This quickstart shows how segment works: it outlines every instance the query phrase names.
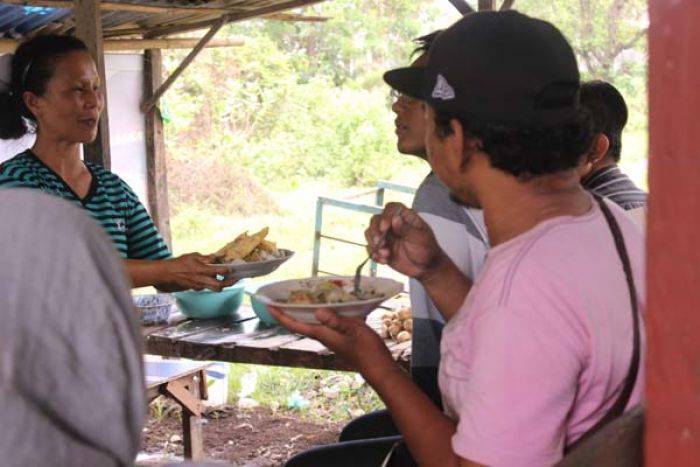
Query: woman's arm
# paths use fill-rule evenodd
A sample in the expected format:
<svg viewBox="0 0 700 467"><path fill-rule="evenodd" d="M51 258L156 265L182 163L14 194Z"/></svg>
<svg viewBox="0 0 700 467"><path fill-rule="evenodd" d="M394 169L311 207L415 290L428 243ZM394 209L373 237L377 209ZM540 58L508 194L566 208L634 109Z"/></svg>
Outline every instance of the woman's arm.
<svg viewBox="0 0 700 467"><path fill-rule="evenodd" d="M128 259L124 261L127 275L131 281L133 287L140 287L153 286L164 292L170 292L189 289L199 290L208 289L219 291L235 283L236 279L218 280L217 275L224 275L229 271L226 267L210 265L211 258L196 253L192 253L175 258L162 260L150 260Z"/></svg>

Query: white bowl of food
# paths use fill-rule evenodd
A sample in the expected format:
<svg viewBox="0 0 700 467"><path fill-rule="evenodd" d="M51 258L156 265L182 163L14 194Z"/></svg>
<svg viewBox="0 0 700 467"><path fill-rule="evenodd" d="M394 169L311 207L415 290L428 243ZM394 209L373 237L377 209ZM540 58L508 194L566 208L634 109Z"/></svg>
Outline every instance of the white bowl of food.
<svg viewBox="0 0 700 467"><path fill-rule="evenodd" d="M279 308L292 318L302 322L317 323L315 312L320 308L330 308L340 315L347 317L365 317L383 302L397 295L403 291L403 284L393 279L377 277L361 277L359 294L355 295L353 291L353 276L340 276L338 277L320 277L289 280L273 283L260 287L255 294L255 298L268 306Z"/></svg>

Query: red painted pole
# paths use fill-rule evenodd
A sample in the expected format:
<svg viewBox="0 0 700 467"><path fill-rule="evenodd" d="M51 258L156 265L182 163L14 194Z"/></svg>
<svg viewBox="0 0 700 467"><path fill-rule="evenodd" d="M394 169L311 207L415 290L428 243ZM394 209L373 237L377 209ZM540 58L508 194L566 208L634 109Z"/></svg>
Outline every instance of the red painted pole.
<svg viewBox="0 0 700 467"><path fill-rule="evenodd" d="M700 3L696 0L650 0L649 65L649 117L650 147L647 286L648 292L647 327L648 332L646 466L700 466Z"/></svg>

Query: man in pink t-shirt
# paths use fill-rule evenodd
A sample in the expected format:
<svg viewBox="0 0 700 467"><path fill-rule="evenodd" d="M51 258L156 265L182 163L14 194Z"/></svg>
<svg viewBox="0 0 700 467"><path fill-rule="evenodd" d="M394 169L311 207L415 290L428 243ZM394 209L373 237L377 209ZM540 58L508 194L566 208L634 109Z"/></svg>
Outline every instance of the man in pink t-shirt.
<svg viewBox="0 0 700 467"><path fill-rule="evenodd" d="M317 312L321 325L300 324L277 310L271 312L289 329L318 339L356 367L384 400L409 450L395 449L389 465L454 466L543 466L555 464L572 445L590 430L642 400L644 339L643 232L619 208L582 190L576 169L592 146L593 135L588 116L578 111L580 78L573 50L553 25L512 11L471 13L440 34L434 41L424 70L406 69L397 90L425 101L426 148L434 173L463 205L482 208L492 250L473 285L438 246L428 225L413 210L393 203L374 219L366 234L373 258L419 281L448 322L443 332L439 381L446 412L440 412L395 364L381 339L361 321L337 316L328 309ZM326 449L314 456L301 455L287 465L378 465L378 444L370 442Z"/></svg>

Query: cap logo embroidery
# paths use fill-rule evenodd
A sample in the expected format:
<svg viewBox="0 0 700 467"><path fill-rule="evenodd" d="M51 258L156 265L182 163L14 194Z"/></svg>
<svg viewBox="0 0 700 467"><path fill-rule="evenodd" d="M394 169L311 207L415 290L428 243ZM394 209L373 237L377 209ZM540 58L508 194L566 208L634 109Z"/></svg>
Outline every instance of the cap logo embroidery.
<svg viewBox="0 0 700 467"><path fill-rule="evenodd" d="M441 74L438 74L436 83L431 95L435 99L447 100L451 100L455 98L455 92L451 85L447 81Z"/></svg>

